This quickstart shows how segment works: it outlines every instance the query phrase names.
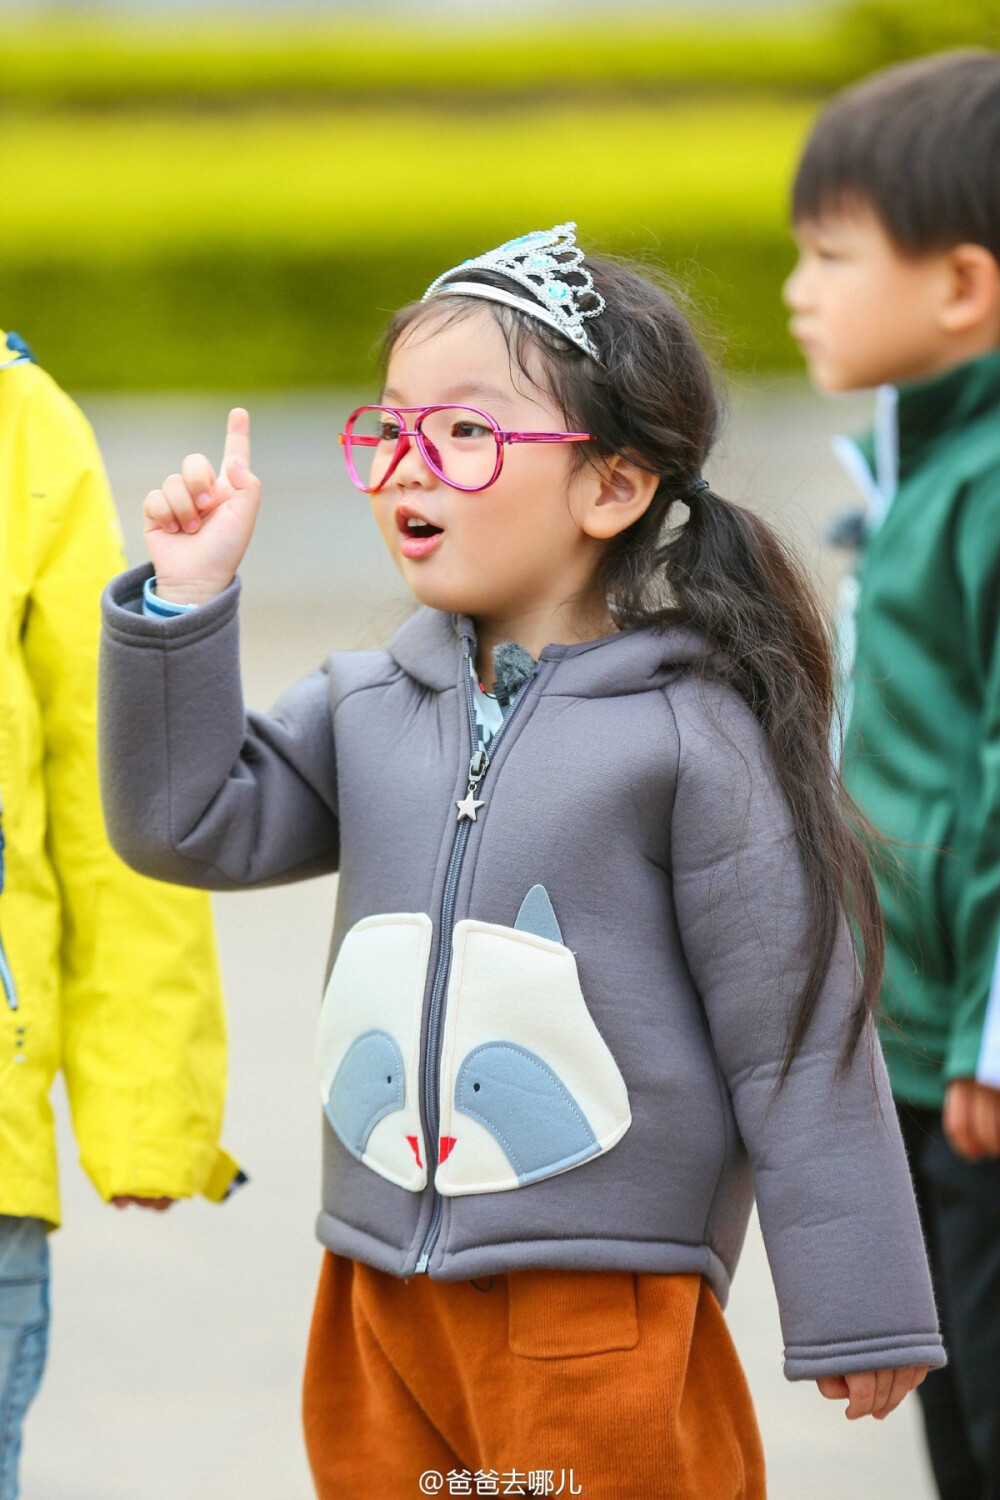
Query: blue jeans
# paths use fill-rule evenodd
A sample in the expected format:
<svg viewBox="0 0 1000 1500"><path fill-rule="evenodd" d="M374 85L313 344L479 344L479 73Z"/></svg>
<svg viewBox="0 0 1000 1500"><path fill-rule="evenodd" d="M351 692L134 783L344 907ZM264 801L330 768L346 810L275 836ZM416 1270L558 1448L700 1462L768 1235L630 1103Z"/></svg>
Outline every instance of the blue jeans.
<svg viewBox="0 0 1000 1500"><path fill-rule="evenodd" d="M19 1492L18 1475L22 1425L25 1413L40 1384L46 1356L49 1319L49 1261L47 1226L39 1218L0 1216L0 1500L16 1500Z"/></svg>

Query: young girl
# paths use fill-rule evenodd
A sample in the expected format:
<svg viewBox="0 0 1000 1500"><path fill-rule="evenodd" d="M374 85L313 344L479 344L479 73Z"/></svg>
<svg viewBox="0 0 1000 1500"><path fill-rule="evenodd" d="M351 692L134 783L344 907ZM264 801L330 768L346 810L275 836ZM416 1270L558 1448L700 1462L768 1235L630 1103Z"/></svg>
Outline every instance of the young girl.
<svg viewBox="0 0 1000 1500"><path fill-rule="evenodd" d="M232 413L221 475L196 455L145 501L151 569L124 573L106 592L102 737L108 826L123 857L151 876L220 890L340 871L332 965L318 1031L326 1155L319 1237L326 1248L305 1378L306 1437L319 1496L409 1500L423 1492L717 1500L764 1495L763 1459L747 1387L721 1313L755 1193L781 1308L787 1375L849 1400L847 1415L884 1417L943 1358L910 1182L870 1017L880 978L881 936L871 878L829 762L830 660L814 600L764 523L713 494L702 477L717 411L705 358L671 299L635 270L580 255L568 225L519 239L447 273L391 323L380 405L353 413L342 436L348 468L421 608L381 651L335 654L265 716L243 713L238 666L236 573L258 509L244 411Z"/></svg>

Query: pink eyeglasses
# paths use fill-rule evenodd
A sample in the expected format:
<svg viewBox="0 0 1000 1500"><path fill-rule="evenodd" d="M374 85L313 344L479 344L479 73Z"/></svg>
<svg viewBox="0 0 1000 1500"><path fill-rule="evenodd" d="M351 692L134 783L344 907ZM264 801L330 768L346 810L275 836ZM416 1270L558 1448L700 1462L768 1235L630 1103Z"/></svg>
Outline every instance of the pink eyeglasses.
<svg viewBox="0 0 1000 1500"><path fill-rule="evenodd" d="M393 408L367 404L352 412L338 440L344 448L348 476L358 489L371 495L387 484L412 442L431 471L449 487L470 493L486 489L497 480L503 465L504 444L589 442L590 434L575 432L504 432L491 415L476 408L447 405ZM406 429L405 416L415 414L411 431Z"/></svg>

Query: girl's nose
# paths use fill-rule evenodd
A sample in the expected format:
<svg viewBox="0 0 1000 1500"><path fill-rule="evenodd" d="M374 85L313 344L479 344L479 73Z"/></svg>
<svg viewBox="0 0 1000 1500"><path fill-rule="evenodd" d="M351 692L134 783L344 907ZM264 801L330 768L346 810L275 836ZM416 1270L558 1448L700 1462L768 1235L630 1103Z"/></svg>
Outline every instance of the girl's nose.
<svg viewBox="0 0 1000 1500"><path fill-rule="evenodd" d="M437 479L421 455L413 438L405 438L403 452L392 474L391 483L403 488L430 488L436 485Z"/></svg>

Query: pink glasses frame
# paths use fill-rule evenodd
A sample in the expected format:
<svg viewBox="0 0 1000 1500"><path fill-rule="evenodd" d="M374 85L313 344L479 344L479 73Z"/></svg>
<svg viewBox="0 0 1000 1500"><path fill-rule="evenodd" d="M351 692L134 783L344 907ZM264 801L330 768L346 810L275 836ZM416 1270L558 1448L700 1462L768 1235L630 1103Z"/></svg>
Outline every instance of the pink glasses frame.
<svg viewBox="0 0 1000 1500"><path fill-rule="evenodd" d="M339 441L344 450L348 474L355 487L367 494L376 493L387 484L409 446L409 439L415 441L418 451L432 473L451 488L469 493L480 492L494 484L502 471L504 444L557 443L591 441L591 434L574 432L520 432L504 431L490 414L470 406L458 406L453 402L421 407L396 407L374 404L359 407L348 417L344 432L339 435ZM431 457L421 427L423 420L437 411L451 409L466 411L481 418L492 429L496 448L496 461L492 476L483 484L474 486L458 484L447 476ZM355 421L368 411L383 411L401 419L396 450L385 474L377 486L372 487L363 483L353 463L352 446L377 447L382 440L376 437L356 437L352 431ZM404 416L415 414L413 429L406 431Z"/></svg>

